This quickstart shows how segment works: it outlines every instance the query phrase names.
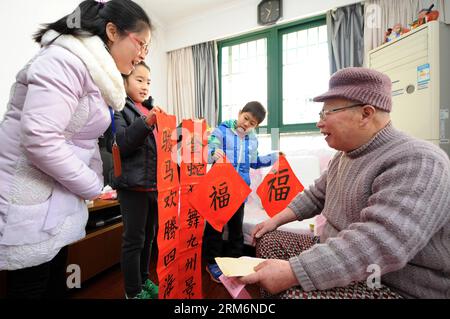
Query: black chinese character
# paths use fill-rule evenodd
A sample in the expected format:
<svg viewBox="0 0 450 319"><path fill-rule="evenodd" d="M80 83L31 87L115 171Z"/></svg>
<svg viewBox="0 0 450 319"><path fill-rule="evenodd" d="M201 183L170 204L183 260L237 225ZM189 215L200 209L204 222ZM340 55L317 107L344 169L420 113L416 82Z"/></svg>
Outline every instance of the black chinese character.
<svg viewBox="0 0 450 319"><path fill-rule="evenodd" d="M163 133L162 150L165 152L171 152L172 148L171 130L169 129L165 129L164 131L163 129Z"/></svg>
<svg viewBox="0 0 450 319"><path fill-rule="evenodd" d="M210 207L213 207L215 211L216 209L217 211L217 201L219 205L219 208L223 208L228 206L230 199L230 194L228 194L228 187L225 181L223 183L218 186L220 186L218 191L218 193L216 188L214 185L213 188L214 192L209 196L212 200Z"/></svg>
<svg viewBox="0 0 450 319"><path fill-rule="evenodd" d="M188 176L204 176L204 171L205 173L204 167L205 169L205 164L199 164L189 163L187 167L188 169Z"/></svg>
<svg viewBox="0 0 450 319"><path fill-rule="evenodd" d="M269 188L268 193L269 191L269 200L271 203L273 193L275 193L274 199L275 201L286 200L289 194L290 190L290 186L284 186L287 185L289 179L289 175L286 174L286 175L275 177L268 181ZM283 169L285 170L279 171L275 174L283 175L282 174L288 171L288 169ZM274 182L277 181L277 183Z"/></svg>
<svg viewBox="0 0 450 319"><path fill-rule="evenodd" d="M199 134L193 134L187 144L187 147L191 147L190 148L191 153L197 153L202 151L202 149L203 145L202 140L198 135Z"/></svg>
<svg viewBox="0 0 450 319"><path fill-rule="evenodd" d="M169 208L177 206L177 202L175 201L177 193L177 191L170 191L170 194L165 198L164 199L165 204L164 208Z"/></svg>
<svg viewBox="0 0 450 319"><path fill-rule="evenodd" d="M199 220L200 216L197 210L189 208L187 222L188 224L188 228L192 228L193 226L196 230L199 224Z"/></svg>
<svg viewBox="0 0 450 319"><path fill-rule="evenodd" d="M176 248L172 249L167 255L164 256L164 266L166 266L167 267L171 262L175 260L176 256Z"/></svg>
<svg viewBox="0 0 450 319"><path fill-rule="evenodd" d="M185 267L185 271L191 270L195 271L196 270L197 262L197 254L196 252L192 258L188 258L186 261Z"/></svg>
<svg viewBox="0 0 450 319"><path fill-rule="evenodd" d="M165 285L164 283L165 288L164 293L164 299L168 299L166 298L169 297L171 293L174 288L175 279L173 274L169 274L165 279Z"/></svg>
<svg viewBox="0 0 450 319"><path fill-rule="evenodd" d="M176 230L178 229L176 222L176 217L173 217L173 218L169 220L165 223L164 232L164 239L167 240L174 239L176 234Z"/></svg>
<svg viewBox="0 0 450 319"><path fill-rule="evenodd" d="M186 242L188 246L188 248L193 248L198 246L199 244L196 237L192 234L191 235L190 240L189 238L187 242Z"/></svg>
<svg viewBox="0 0 450 319"><path fill-rule="evenodd" d="M164 179L165 180L169 178L170 178L170 182L172 182L174 177L174 171L172 167L172 161L170 159L165 161L165 176L163 177Z"/></svg>
<svg viewBox="0 0 450 319"><path fill-rule="evenodd" d="M186 288L183 291L187 299L191 299L194 295L193 291L194 287L196 284L194 281L194 279L192 275L191 277L186 280L185 283Z"/></svg>

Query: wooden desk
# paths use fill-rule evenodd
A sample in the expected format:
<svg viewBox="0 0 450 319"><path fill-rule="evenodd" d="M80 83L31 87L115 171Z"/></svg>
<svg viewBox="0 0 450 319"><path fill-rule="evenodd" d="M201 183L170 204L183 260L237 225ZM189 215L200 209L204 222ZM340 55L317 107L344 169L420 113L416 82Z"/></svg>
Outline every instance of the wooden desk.
<svg viewBox="0 0 450 319"><path fill-rule="evenodd" d="M119 205L119 202L116 200L106 200L98 199L94 201L93 204L87 205L88 207L89 213L95 212L96 211L105 209L110 207L114 207Z"/></svg>
<svg viewBox="0 0 450 319"><path fill-rule="evenodd" d="M88 228L86 237L75 243L69 246L68 255L68 265L73 264L79 265L81 270L81 280L82 282L111 267L120 262L121 245L122 239L123 223L119 222L90 230ZM94 205L88 205L90 215L94 214L98 214L107 210L120 209L118 200L99 200L94 201Z"/></svg>

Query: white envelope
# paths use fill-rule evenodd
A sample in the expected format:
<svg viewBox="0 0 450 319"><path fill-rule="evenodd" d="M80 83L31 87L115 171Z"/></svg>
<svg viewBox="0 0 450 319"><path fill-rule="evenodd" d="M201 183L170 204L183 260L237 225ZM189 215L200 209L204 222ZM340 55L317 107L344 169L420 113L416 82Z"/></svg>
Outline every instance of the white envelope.
<svg viewBox="0 0 450 319"><path fill-rule="evenodd" d="M238 258L222 257L216 257L215 260L224 275L228 277L245 276L255 272L254 269L257 265L266 260L265 259L249 257L247 256L243 256Z"/></svg>

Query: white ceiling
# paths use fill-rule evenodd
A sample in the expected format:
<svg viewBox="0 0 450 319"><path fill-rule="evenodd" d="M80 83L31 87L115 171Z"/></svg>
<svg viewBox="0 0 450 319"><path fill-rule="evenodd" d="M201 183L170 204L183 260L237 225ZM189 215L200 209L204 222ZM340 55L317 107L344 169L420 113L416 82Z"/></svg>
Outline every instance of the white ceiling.
<svg viewBox="0 0 450 319"><path fill-rule="evenodd" d="M169 26L175 24L185 19L193 16L206 14L210 11L228 7L236 4L255 0L136 0L149 14L151 18L155 19L164 26Z"/></svg>

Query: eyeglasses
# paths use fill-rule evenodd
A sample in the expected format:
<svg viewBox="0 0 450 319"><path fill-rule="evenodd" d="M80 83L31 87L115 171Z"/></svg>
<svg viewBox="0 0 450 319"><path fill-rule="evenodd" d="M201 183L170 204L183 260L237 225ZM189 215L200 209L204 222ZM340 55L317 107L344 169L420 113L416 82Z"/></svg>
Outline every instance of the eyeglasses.
<svg viewBox="0 0 450 319"><path fill-rule="evenodd" d="M364 103L358 103L360 104L356 104L348 106L343 107L335 108L328 110L322 110L319 112L320 120L325 120L328 114L330 114L334 113L348 109L365 105Z"/></svg>
<svg viewBox="0 0 450 319"><path fill-rule="evenodd" d="M139 52L141 53L148 54L148 44L140 40L132 34L130 33L128 33L128 36L133 40L139 45Z"/></svg>

